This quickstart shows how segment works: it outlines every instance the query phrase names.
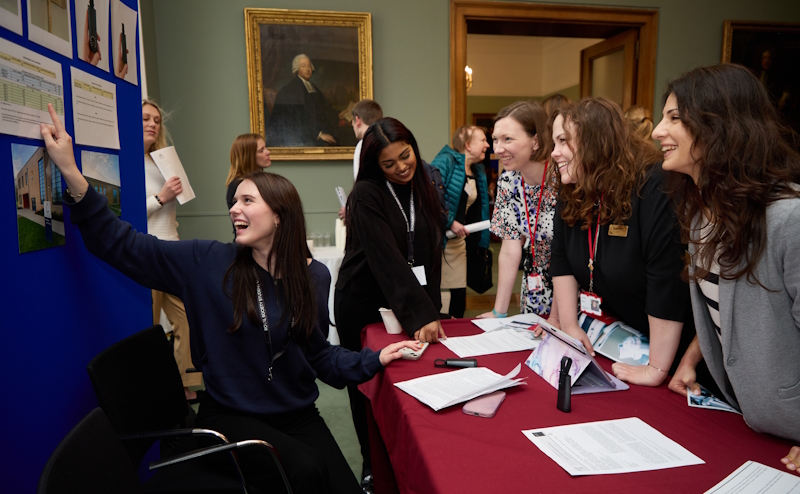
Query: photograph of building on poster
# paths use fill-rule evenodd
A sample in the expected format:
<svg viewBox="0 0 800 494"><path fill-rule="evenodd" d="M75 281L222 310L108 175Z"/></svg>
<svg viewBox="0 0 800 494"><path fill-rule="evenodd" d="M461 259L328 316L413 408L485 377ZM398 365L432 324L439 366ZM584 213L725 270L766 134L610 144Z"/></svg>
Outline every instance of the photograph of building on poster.
<svg viewBox="0 0 800 494"><path fill-rule="evenodd" d="M108 206L117 216L121 216L121 187L119 165L119 159L117 155L85 151L81 151L81 161L82 171L84 176L92 187L99 193L107 198L108 202Z"/></svg>
<svg viewBox="0 0 800 494"><path fill-rule="evenodd" d="M62 197L63 199L61 173L50 160L45 148L18 144L12 144L12 161L15 186L15 201L16 205L19 241L19 253L25 253L65 244Z"/></svg>

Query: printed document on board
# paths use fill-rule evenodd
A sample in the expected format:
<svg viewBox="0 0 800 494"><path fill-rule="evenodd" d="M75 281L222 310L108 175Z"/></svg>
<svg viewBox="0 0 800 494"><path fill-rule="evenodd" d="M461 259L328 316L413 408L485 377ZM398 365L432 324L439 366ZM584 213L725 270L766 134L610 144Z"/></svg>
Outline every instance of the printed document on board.
<svg viewBox="0 0 800 494"><path fill-rule="evenodd" d="M71 66L71 78L75 143L112 149L120 149L117 113L116 85Z"/></svg>
<svg viewBox="0 0 800 494"><path fill-rule="evenodd" d="M170 146L165 148L159 149L150 153L151 157L166 180L176 175L181 180L182 192L177 195L177 200L181 205L195 198L196 197L190 184L184 168L175 150L174 146Z"/></svg>
<svg viewBox="0 0 800 494"><path fill-rule="evenodd" d="M629 418L577 424L521 431L531 442L572 476L576 476L625 473L656 470L701 464L705 462L640 419L633 417Z"/></svg>
<svg viewBox="0 0 800 494"><path fill-rule="evenodd" d="M0 133L41 140L40 123L53 124L46 105L50 102L59 116L64 121L64 91L61 64L27 49L0 38Z"/></svg>

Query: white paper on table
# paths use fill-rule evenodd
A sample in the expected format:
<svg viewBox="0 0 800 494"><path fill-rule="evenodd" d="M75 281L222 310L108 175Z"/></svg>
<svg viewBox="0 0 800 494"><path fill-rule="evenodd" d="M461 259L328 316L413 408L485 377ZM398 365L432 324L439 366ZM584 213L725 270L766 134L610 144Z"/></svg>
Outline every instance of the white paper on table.
<svg viewBox="0 0 800 494"><path fill-rule="evenodd" d="M181 205L195 198L196 197L190 184L184 168L173 146L159 149L150 153L151 157L166 180L176 175L180 179L182 187L182 192L177 195L177 200Z"/></svg>
<svg viewBox="0 0 800 494"><path fill-rule="evenodd" d="M452 337L439 341L445 346L461 358L519 351L526 350L533 350L538 346L539 340L526 337L513 329L506 328L499 330L470 336Z"/></svg>
<svg viewBox="0 0 800 494"><path fill-rule="evenodd" d="M6 40L0 37L0 133L42 140L39 123L53 124L46 105L51 103L59 117L64 121L64 91L61 64Z"/></svg>
<svg viewBox="0 0 800 494"><path fill-rule="evenodd" d="M748 461L715 486L708 490L703 494L800 494L800 478L796 475L770 467L754 461Z"/></svg>
<svg viewBox="0 0 800 494"><path fill-rule="evenodd" d="M533 313L529 313L503 318L484 318L471 320L472 323L481 329L486 332L494 331L503 328L526 329L537 324L544 319Z"/></svg>
<svg viewBox="0 0 800 494"><path fill-rule="evenodd" d="M72 28L70 4L74 2L64 2L65 8L60 7L56 2L27 0L28 30L28 37L31 41L56 52L72 60Z"/></svg>
<svg viewBox="0 0 800 494"><path fill-rule="evenodd" d="M521 384L521 379L513 379L519 374L522 364L518 364L512 371L503 376L483 367L466 368L454 371L430 375L394 384L395 386L430 407L435 411L460 403L465 402L482 395Z"/></svg>
<svg viewBox="0 0 800 494"><path fill-rule="evenodd" d="M21 0L10 0L5 3L8 4L13 8L15 8L15 11L7 10L4 6L0 5L0 26L1 26L19 35L23 34L22 26L21 5Z"/></svg>
<svg viewBox="0 0 800 494"><path fill-rule="evenodd" d="M705 462L640 419L635 417L621 419L577 424L521 431L531 442L572 476L626 473L656 470L701 464Z"/></svg>
<svg viewBox="0 0 800 494"><path fill-rule="evenodd" d="M490 228L490 219L470 224L464 226L470 234L473 233L485 230ZM457 235L450 230L447 230L446 237L449 239L455 238Z"/></svg>
<svg viewBox="0 0 800 494"><path fill-rule="evenodd" d="M113 149L120 149L116 97L116 85L107 81L82 71L74 67L70 67L72 94L75 143Z"/></svg>

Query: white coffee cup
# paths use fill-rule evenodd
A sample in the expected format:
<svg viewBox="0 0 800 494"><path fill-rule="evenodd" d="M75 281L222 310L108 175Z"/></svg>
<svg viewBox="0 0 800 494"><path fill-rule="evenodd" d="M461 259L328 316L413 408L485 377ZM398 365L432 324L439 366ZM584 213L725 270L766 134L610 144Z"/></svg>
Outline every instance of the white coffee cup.
<svg viewBox="0 0 800 494"><path fill-rule="evenodd" d="M391 309L381 308L380 307L379 311L383 320L387 333L392 334L401 334L403 331L403 329L399 322L397 318Z"/></svg>

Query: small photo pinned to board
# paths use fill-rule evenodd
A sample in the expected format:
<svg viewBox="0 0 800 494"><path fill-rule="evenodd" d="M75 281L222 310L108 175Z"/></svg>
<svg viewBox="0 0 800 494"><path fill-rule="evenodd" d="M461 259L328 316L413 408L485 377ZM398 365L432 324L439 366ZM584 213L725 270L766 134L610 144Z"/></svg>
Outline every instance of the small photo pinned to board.
<svg viewBox="0 0 800 494"><path fill-rule="evenodd" d="M117 77L138 86L137 66L137 33L138 27L137 12L123 4L120 0L111 0L111 30L112 52L114 73Z"/></svg>
<svg viewBox="0 0 800 494"><path fill-rule="evenodd" d="M11 143L13 173L15 185L15 200L20 254L65 244L65 232L63 218L63 198L61 173L47 154L46 148L13 143Z"/></svg>
<svg viewBox="0 0 800 494"><path fill-rule="evenodd" d="M109 73L109 59L111 55L108 50L109 24L109 0L75 0L75 28L78 47L78 57L82 60Z"/></svg>
<svg viewBox="0 0 800 494"><path fill-rule="evenodd" d="M121 186L119 164L119 156L110 154L82 150L81 153L81 159L82 171L90 186L101 195L105 196L108 201L108 206L118 217L121 216Z"/></svg>

